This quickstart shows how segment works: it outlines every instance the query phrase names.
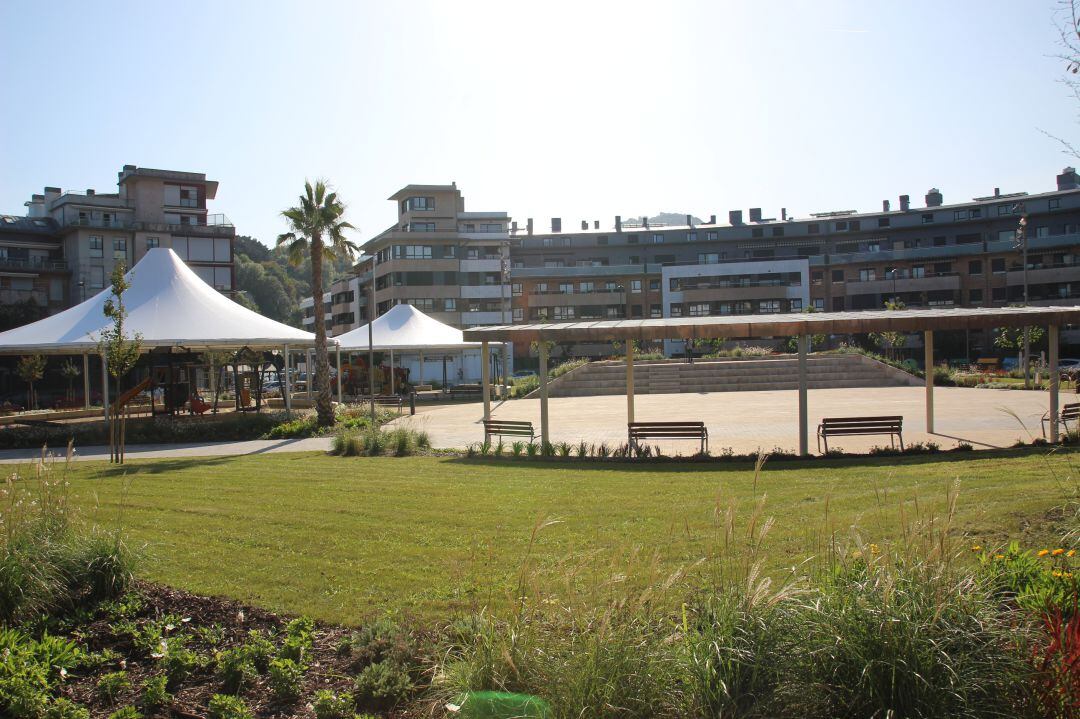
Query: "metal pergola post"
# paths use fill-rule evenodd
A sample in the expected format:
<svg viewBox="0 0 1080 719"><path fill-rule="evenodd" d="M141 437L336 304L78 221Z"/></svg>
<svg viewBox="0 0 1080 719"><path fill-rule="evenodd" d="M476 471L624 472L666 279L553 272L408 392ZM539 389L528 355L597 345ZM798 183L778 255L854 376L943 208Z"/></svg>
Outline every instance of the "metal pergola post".
<svg viewBox="0 0 1080 719"><path fill-rule="evenodd" d="M807 456L809 452L809 431L807 393L808 387L807 357L810 336L806 334L802 334L797 337L798 355L798 407L799 429L799 456Z"/></svg>
<svg viewBox="0 0 1080 719"><path fill-rule="evenodd" d="M925 397L926 431L929 434L935 434L934 421L934 344L933 330L924 330Z"/></svg>
<svg viewBox="0 0 1080 719"><path fill-rule="evenodd" d="M337 396L339 404L343 403L342 378L342 373L341 350L340 345L336 345L336 366L337 388Z"/></svg>
<svg viewBox="0 0 1080 719"><path fill-rule="evenodd" d="M1059 409L1059 383L1060 379L1059 368L1059 325L1051 324L1048 329L1048 337L1049 349L1048 356L1049 388L1050 442L1056 444L1059 440L1059 425L1058 421Z"/></svg>
<svg viewBox="0 0 1080 719"><path fill-rule="evenodd" d="M634 357L633 340L627 338L626 343L626 380L627 402L627 422L631 423L635 421L634 381Z"/></svg>
<svg viewBox="0 0 1080 719"><path fill-rule="evenodd" d="M483 417L485 421L491 420L491 399L490 384L491 380L490 365L490 348L488 340L481 343L481 374L483 409Z"/></svg>
<svg viewBox="0 0 1080 719"><path fill-rule="evenodd" d="M539 362L539 376L541 427L541 446L545 447L550 444L549 424L548 389L548 347L546 341L540 341L538 346Z"/></svg>
<svg viewBox="0 0 1080 719"><path fill-rule="evenodd" d="M283 349L284 359L284 371L285 369L283 391L284 389L284 403L287 416L291 416L291 392L290 369L290 356L289 345L285 344Z"/></svg>
<svg viewBox="0 0 1080 719"><path fill-rule="evenodd" d="M102 366L102 384L103 406L103 416L107 421L109 418L109 387L106 355L102 354L101 356Z"/></svg>
<svg viewBox="0 0 1080 719"><path fill-rule="evenodd" d="M391 395L395 394L395 383L394 360L394 350L390 348L389 353L389 394Z"/></svg>
<svg viewBox="0 0 1080 719"><path fill-rule="evenodd" d="M83 353L83 371L84 409L89 409L91 405L89 367L89 357L88 353Z"/></svg>

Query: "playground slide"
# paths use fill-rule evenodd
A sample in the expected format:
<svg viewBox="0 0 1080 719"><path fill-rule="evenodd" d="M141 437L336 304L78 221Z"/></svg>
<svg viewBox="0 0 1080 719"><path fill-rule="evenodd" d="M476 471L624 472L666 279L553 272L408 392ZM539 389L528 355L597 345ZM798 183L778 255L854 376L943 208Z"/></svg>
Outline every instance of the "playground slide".
<svg viewBox="0 0 1080 719"><path fill-rule="evenodd" d="M151 379L148 377L130 389L121 394L113 404L110 409L111 412L117 412L133 399L136 396L150 386Z"/></svg>

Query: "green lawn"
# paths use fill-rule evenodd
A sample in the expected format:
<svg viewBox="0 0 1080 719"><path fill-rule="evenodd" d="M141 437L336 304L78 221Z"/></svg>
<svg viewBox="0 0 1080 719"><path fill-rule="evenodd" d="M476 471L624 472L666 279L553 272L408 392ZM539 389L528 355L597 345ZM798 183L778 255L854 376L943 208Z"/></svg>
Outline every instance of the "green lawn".
<svg viewBox="0 0 1080 719"><path fill-rule="evenodd" d="M608 577L630 555L664 573L705 556L718 545L715 508L735 500L740 523L748 521L759 496L768 494L765 515L776 517L767 544L770 570L790 566L823 547L822 536L850 537L855 526L867 542L885 543L901 534L904 517L941 518L949 486L961 483L956 528L988 546L1013 536L1035 543L1054 531L1051 509L1063 503L1076 454L1037 452L980 453L854 461L767 464L754 489L754 468L746 465L654 465L500 462L451 458L341 458L312 454L278 454L233 458L132 461L122 469L98 463L78 463L70 472L74 498L89 519L122 524L147 553L142 572L148 578L202 593L227 595L273 608L352 624L380 611L400 609L429 618L504 601L515 580L538 517L562 520L539 531L533 553L540 576L562 577L573 569Z"/></svg>

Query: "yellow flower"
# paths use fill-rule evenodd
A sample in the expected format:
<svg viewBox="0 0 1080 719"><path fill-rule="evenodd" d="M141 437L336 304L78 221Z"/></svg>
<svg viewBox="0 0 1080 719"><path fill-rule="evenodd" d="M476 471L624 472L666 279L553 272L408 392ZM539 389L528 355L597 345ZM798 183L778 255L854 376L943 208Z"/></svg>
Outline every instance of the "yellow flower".
<svg viewBox="0 0 1080 719"><path fill-rule="evenodd" d="M995 560L1001 560L1005 559L1005 555L1001 554L997 554L993 556Z"/></svg>
<svg viewBox="0 0 1080 719"><path fill-rule="evenodd" d="M872 554L877 554L881 551L880 550L877 544L871 543L869 546L870 550Z"/></svg>
<svg viewBox="0 0 1080 719"><path fill-rule="evenodd" d="M1076 554L1076 550L1074 549L1070 549L1066 554L1067 557L1071 558L1075 556Z"/></svg>
<svg viewBox="0 0 1080 719"><path fill-rule="evenodd" d="M857 550L855 551L854 551L852 556L857 559L862 557L862 552Z"/></svg>
<svg viewBox="0 0 1080 719"><path fill-rule="evenodd" d="M975 544L976 545L972 545L971 550L973 552L979 552L983 549L981 545Z"/></svg>
<svg viewBox="0 0 1080 719"><path fill-rule="evenodd" d="M1059 556L1063 554L1064 554L1065 550L1061 548L1053 549L1052 556Z"/></svg>
<svg viewBox="0 0 1080 719"><path fill-rule="evenodd" d="M1053 577L1058 578L1062 577L1062 572L1059 570L1055 570L1051 573Z"/></svg>
<svg viewBox="0 0 1080 719"><path fill-rule="evenodd" d="M1048 549L1043 549L1038 552L1038 557L1043 557L1047 556L1050 552Z"/></svg>

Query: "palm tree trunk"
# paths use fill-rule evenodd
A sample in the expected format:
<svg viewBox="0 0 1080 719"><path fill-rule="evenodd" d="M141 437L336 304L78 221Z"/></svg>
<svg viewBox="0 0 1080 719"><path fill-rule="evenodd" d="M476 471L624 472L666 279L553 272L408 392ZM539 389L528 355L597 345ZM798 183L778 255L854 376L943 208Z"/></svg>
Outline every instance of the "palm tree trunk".
<svg viewBox="0 0 1080 719"><path fill-rule="evenodd" d="M317 394L316 401L317 421L320 426L331 426L335 423L331 398L324 304L322 300L323 292L322 240L318 233L313 233L311 240L312 287L314 299L315 361L314 383Z"/></svg>

